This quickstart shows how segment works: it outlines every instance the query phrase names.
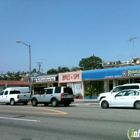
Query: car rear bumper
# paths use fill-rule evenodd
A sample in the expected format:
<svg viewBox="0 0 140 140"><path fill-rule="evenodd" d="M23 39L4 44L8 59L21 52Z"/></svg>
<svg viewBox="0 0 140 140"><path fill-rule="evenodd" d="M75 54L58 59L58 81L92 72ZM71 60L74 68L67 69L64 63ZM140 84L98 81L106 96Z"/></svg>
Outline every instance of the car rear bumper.
<svg viewBox="0 0 140 140"><path fill-rule="evenodd" d="M60 102L74 102L74 99L72 98L63 98L63 100L62 98Z"/></svg>
<svg viewBox="0 0 140 140"><path fill-rule="evenodd" d="M19 99L15 102L21 103L25 102L29 102L31 100L29 99Z"/></svg>

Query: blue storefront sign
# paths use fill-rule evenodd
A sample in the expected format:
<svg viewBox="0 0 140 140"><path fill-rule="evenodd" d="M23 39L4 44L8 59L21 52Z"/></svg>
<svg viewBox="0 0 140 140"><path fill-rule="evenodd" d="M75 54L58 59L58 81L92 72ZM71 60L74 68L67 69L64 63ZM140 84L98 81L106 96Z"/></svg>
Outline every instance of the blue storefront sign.
<svg viewBox="0 0 140 140"><path fill-rule="evenodd" d="M140 66L136 65L138 66L130 66L120 67L112 68L100 69L90 70L82 71L82 80L89 80L104 79L112 79L126 77L131 77L140 76Z"/></svg>

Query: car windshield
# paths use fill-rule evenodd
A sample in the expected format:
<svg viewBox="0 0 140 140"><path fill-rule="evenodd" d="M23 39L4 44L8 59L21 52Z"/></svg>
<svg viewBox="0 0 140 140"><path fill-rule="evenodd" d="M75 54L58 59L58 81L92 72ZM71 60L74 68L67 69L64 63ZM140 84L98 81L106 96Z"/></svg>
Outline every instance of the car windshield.
<svg viewBox="0 0 140 140"><path fill-rule="evenodd" d="M128 86L123 86L117 87L110 91L113 92L117 92L122 90L131 89L139 89L139 86L137 85L126 85Z"/></svg>

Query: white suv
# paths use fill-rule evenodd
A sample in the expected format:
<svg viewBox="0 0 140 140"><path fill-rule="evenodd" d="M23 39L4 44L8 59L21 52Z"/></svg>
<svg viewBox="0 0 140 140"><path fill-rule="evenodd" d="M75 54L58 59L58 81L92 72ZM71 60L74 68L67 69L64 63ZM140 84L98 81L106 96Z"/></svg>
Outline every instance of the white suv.
<svg viewBox="0 0 140 140"><path fill-rule="evenodd" d="M44 92L40 94L33 95L31 99L32 106L37 106L39 104L44 104L46 107L49 103L50 104L54 107L55 107L59 104L64 104L64 106L69 106L70 103L74 101L73 97L73 93L72 88L63 86L59 86L61 87L52 87L44 88Z"/></svg>
<svg viewBox="0 0 140 140"><path fill-rule="evenodd" d="M116 93L123 90L128 89L139 89L140 91L140 83L132 83L130 84L125 84L114 87L110 92L107 92L99 94L98 101L101 101L101 99Z"/></svg>

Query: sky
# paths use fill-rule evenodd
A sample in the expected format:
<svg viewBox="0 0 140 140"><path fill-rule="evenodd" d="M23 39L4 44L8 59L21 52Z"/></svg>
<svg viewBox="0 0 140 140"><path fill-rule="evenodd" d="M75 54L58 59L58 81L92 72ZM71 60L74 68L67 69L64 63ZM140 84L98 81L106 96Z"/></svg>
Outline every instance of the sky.
<svg viewBox="0 0 140 140"><path fill-rule="evenodd" d="M4 74L8 72L29 71L29 47L21 43L16 43L16 40L20 40L26 44L31 46L31 67L32 71L34 68L38 70L38 62L42 63L41 64L41 72L46 72L52 68L56 69L60 66L61 67L66 67L70 68L79 66L79 62L84 58L88 58L94 54L95 56L99 57L104 61L116 61L120 60L122 62L131 61L133 57L140 57L140 0L0 0L0 48L1 52L0 57L0 73Z"/></svg>

